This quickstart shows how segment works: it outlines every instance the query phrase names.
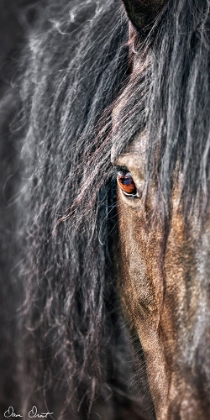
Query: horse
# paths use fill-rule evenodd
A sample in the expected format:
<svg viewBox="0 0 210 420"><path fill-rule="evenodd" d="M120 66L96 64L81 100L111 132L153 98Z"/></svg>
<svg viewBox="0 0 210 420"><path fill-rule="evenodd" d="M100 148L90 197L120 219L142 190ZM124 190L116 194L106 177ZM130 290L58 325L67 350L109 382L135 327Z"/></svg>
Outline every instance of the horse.
<svg viewBox="0 0 210 420"><path fill-rule="evenodd" d="M210 86L210 5L209 0L95 0L28 0L15 2L6 0L2 36L9 34L0 56L1 138L1 283L1 392L1 415L5 417L42 418L65 420L179 420L207 420L210 415L210 357L209 234Z"/></svg>

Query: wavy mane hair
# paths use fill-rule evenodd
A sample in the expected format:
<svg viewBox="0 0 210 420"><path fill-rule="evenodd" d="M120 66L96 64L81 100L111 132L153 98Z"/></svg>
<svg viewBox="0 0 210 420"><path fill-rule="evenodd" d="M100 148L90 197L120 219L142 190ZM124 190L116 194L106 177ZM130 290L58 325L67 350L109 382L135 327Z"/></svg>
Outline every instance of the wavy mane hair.
<svg viewBox="0 0 210 420"><path fill-rule="evenodd" d="M17 300L17 313L14 318L19 327L4 325L15 333L12 340L6 332L10 345L10 361L16 353L17 360L13 388L16 382L20 382L21 408L25 413L34 405L44 410L48 409L61 419L86 419L89 414L93 420L96 414L111 419L137 418L153 418L153 408L149 395L143 357L139 353L138 368L141 372L137 391L131 387L134 375L129 334L122 317L117 295L115 268L120 262L117 258L117 233L115 207L115 181L110 156L113 143L118 153L128 146L136 134L147 129L149 134L146 171L147 189L153 180L157 185L157 202L162 204L157 208L162 218L170 214L170 201L174 172L178 166L183 174L181 196L184 212L203 202L199 211L204 211L208 200L209 180L209 127L210 91L209 77L210 41L208 36L210 17L208 0L170 0L144 37L138 32L128 44L128 20L120 2L92 0L51 0L36 6L36 19L31 29L26 31L23 52L19 55L15 85L6 89L3 96L9 117L0 124L10 126L10 135L4 135L15 145L11 151L13 180L18 172L10 197L18 187L17 198L10 211L16 226L16 235L11 225L7 237L12 237L12 255L16 255L7 265L16 265L11 274L10 288L7 292L9 304L5 311L7 315ZM124 102L120 127L112 127L112 109L123 96ZM129 55L131 50L146 65L141 73L131 73ZM15 98L15 110L11 105L11 98ZM206 371L204 375L208 382L209 375ZM25 16L25 8L19 14Z"/></svg>

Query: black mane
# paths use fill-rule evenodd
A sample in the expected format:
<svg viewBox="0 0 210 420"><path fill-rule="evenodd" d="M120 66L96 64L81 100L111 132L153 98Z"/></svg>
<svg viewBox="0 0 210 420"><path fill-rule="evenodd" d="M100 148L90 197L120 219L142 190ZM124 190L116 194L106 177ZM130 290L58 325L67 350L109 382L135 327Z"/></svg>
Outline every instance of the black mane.
<svg viewBox="0 0 210 420"><path fill-rule="evenodd" d="M28 42L20 59L21 67L16 94L20 91L18 114L12 124L12 137L19 140L21 145L19 174L21 178L16 208L17 228L21 250L17 259L17 269L20 283L19 288L23 289L24 303L17 307L20 329L15 346L18 350L18 374L21 384L20 397L22 401L20 410L26 414L34 404L43 412L47 409L60 418L87 418L87 414L91 409L94 398L98 398L92 411L100 413L104 405L110 417L117 413L123 417L128 409L136 416L139 410L139 404L131 392L127 378L133 374L129 361L130 347L127 333L122 321L116 296L111 249L115 245L116 225L114 206L115 196L110 159L111 105L127 79L128 67L127 59L128 53L127 42L128 24L122 7L108 0L105 4L94 1L71 1L51 2L41 10L38 18L28 36ZM144 383L142 391L142 401L146 398L147 388ZM145 409L151 411L150 402Z"/></svg>

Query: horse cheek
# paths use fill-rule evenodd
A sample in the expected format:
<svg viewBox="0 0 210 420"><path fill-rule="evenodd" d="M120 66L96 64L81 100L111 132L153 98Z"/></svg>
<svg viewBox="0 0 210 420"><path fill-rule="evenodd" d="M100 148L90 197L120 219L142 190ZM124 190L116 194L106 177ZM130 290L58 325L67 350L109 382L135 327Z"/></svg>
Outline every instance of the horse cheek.
<svg viewBox="0 0 210 420"><path fill-rule="evenodd" d="M206 253L206 239L209 238L209 231L207 225L201 241L199 238L199 226L192 220L188 220L186 227L181 211L177 210L172 210L171 221L171 226L167 241L164 262L165 281L164 304L161 325L164 326L164 344L167 361L170 371L170 387L168 397L168 416L172 416L180 414L181 418L202 419L206 418L206 412L202 405L202 390L198 386L195 379L196 377L195 372L197 368L197 361L194 353L197 343L206 332L201 324L202 312L207 311L208 301L205 288L203 285L202 273L206 271L206 261L204 264ZM204 263L202 268L200 264L201 260ZM202 300L202 309L200 304Z"/></svg>
<svg viewBox="0 0 210 420"><path fill-rule="evenodd" d="M144 353L148 378L150 389L154 404L156 413L158 419L165 419L167 407L168 381L167 365L165 357L163 343L159 331L159 327L163 298L163 282L162 271L160 262L161 242L161 238L160 229L152 229L150 223L146 223L143 212L130 209L119 194L118 199L119 252L119 260L121 263L118 269L118 285L122 306L125 316L130 328L139 338Z"/></svg>

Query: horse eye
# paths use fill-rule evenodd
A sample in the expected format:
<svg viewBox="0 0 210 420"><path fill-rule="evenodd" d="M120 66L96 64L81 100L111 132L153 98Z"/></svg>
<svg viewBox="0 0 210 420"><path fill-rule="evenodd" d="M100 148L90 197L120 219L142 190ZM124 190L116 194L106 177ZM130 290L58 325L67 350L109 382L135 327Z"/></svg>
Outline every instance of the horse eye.
<svg viewBox="0 0 210 420"><path fill-rule="evenodd" d="M117 182L119 186L123 193L127 196L132 196L132 197L137 195L137 190L135 184L131 175L130 172L119 171L117 175Z"/></svg>

